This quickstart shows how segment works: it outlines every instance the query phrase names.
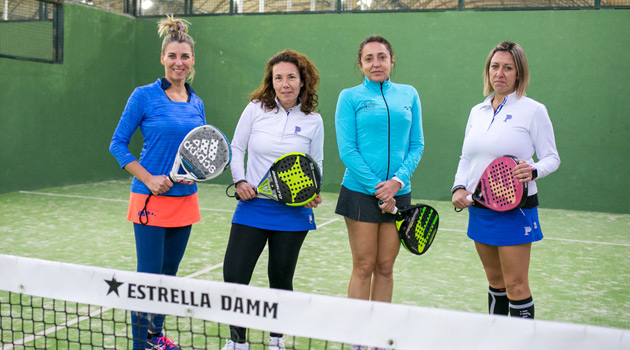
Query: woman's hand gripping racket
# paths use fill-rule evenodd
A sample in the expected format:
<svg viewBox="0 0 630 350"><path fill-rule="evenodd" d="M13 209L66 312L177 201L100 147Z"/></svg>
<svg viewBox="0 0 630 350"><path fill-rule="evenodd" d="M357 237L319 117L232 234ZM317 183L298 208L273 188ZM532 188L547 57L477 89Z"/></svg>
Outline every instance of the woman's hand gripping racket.
<svg viewBox="0 0 630 350"><path fill-rule="evenodd" d="M320 192L321 188L321 175L319 167L315 161L307 154L299 152L292 152L282 156L275 161L254 191L261 197L272 199L290 206L303 206L315 199ZM233 197L240 199L236 193Z"/></svg>
<svg viewBox="0 0 630 350"><path fill-rule="evenodd" d="M227 138L220 130L213 126L209 125L204 125L195 128L188 133L180 144L171 171L168 176L169 180L173 182L188 181L196 182L209 180L217 177L229 166L231 159L231 149L230 144ZM144 225L148 224L149 216L148 218L147 208L150 198L155 193L151 192L147 197L143 208L139 214L139 222ZM184 173L179 173L180 169L183 169Z"/></svg>
<svg viewBox="0 0 630 350"><path fill-rule="evenodd" d="M499 212L503 212L522 207L525 203L527 199L527 192L528 186L526 182L520 182L514 175L514 168L519 164L519 160L515 157L507 155L498 158L493 161L487 166L482 175L473 194L467 196L468 201L472 203L479 203L485 207Z"/></svg>
<svg viewBox="0 0 630 350"><path fill-rule="evenodd" d="M410 252L416 255L421 255L428 251L436 236L439 224L439 216L437 211L431 206L422 204L416 204L400 209L395 207L393 213L395 216L395 222L402 245ZM379 207L384 203L379 200Z"/></svg>
<svg viewBox="0 0 630 350"><path fill-rule="evenodd" d="M217 177L229 166L231 159L231 149L230 144L227 138L220 130L213 126L209 125L204 125L191 130L180 144L172 169L168 177L172 182L185 181L194 181L196 182L209 180ZM180 168L185 172L180 174Z"/></svg>

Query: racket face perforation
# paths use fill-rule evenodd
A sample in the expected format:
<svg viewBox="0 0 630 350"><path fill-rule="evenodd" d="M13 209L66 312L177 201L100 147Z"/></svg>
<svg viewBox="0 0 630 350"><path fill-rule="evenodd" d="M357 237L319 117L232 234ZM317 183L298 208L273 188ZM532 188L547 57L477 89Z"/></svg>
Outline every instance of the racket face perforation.
<svg viewBox="0 0 630 350"><path fill-rule="evenodd" d="M194 129L188 133L180 145L178 152L182 166L187 173L195 181L203 181L218 177L228 166L231 160L231 148L227 137L218 129L210 125L204 125ZM184 175L177 175L175 177L179 178L190 179Z"/></svg>
<svg viewBox="0 0 630 350"><path fill-rule="evenodd" d="M497 211L506 211L514 209L519 206L526 195L524 186L519 180L514 177L513 170L518 163L516 158L509 156L504 156L496 159L487 167L480 180L480 185L481 201L484 206Z"/></svg>
<svg viewBox="0 0 630 350"><path fill-rule="evenodd" d="M401 210L397 215L396 224L399 232L399 236L404 247L413 254L420 255L425 253L429 248L433 242L437 233L439 222L439 215L435 209L427 205L420 204L412 206L406 209Z"/></svg>
<svg viewBox="0 0 630 350"><path fill-rule="evenodd" d="M297 206L306 204L315 198L320 191L321 183L321 176L317 165L314 160L305 154L296 152L287 154L276 161L270 171L271 187L279 201L289 205Z"/></svg>

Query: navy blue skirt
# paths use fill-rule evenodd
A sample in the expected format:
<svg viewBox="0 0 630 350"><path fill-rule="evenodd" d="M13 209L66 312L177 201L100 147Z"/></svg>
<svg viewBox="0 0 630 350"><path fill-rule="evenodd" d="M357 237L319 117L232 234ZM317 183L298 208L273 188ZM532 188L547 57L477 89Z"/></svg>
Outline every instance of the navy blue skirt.
<svg viewBox="0 0 630 350"><path fill-rule="evenodd" d="M516 245L538 241L542 239L543 237L539 221L537 207L529 209L517 209L506 212L498 212L488 209L468 206L469 216L467 236L475 241L489 245L498 246Z"/></svg>

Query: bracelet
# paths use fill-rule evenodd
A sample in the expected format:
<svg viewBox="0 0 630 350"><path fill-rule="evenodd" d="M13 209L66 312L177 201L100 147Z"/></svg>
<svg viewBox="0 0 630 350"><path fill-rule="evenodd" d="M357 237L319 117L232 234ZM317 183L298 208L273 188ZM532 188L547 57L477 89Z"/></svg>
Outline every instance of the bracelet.
<svg viewBox="0 0 630 350"><path fill-rule="evenodd" d="M462 189L466 190L466 187L462 185L456 185L458 186L454 186L451 191L453 195L457 190Z"/></svg>
<svg viewBox="0 0 630 350"><path fill-rule="evenodd" d="M243 182L247 182L248 181L244 179L240 179L242 180L239 180L233 183L234 187L235 187L239 184Z"/></svg>

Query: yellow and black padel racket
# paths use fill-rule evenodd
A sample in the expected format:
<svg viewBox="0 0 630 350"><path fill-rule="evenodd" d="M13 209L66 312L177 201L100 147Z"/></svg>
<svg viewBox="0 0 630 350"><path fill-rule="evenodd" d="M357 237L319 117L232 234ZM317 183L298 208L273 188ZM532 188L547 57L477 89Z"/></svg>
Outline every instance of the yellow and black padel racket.
<svg viewBox="0 0 630 350"><path fill-rule="evenodd" d="M307 154L300 152L292 152L284 155L277 159L270 168L259 184L255 189L259 197L265 197L285 204L291 206L301 206L306 204L313 200L320 193L321 187L321 173L318 165L314 159Z"/></svg>
<svg viewBox="0 0 630 350"><path fill-rule="evenodd" d="M399 233L399 237L404 247L410 252L417 255L421 255L428 251L436 236L439 224L439 217L438 213L433 207L422 204L417 204L401 209L396 214L396 225Z"/></svg>
<svg viewBox="0 0 630 350"><path fill-rule="evenodd" d="M397 208L391 213L395 215L395 222L399 235L402 244L406 250L416 255L421 255L427 252L434 240L437 234L439 223L439 216L437 210L428 205L422 204L415 204L399 209ZM383 203L379 202L379 205Z"/></svg>

